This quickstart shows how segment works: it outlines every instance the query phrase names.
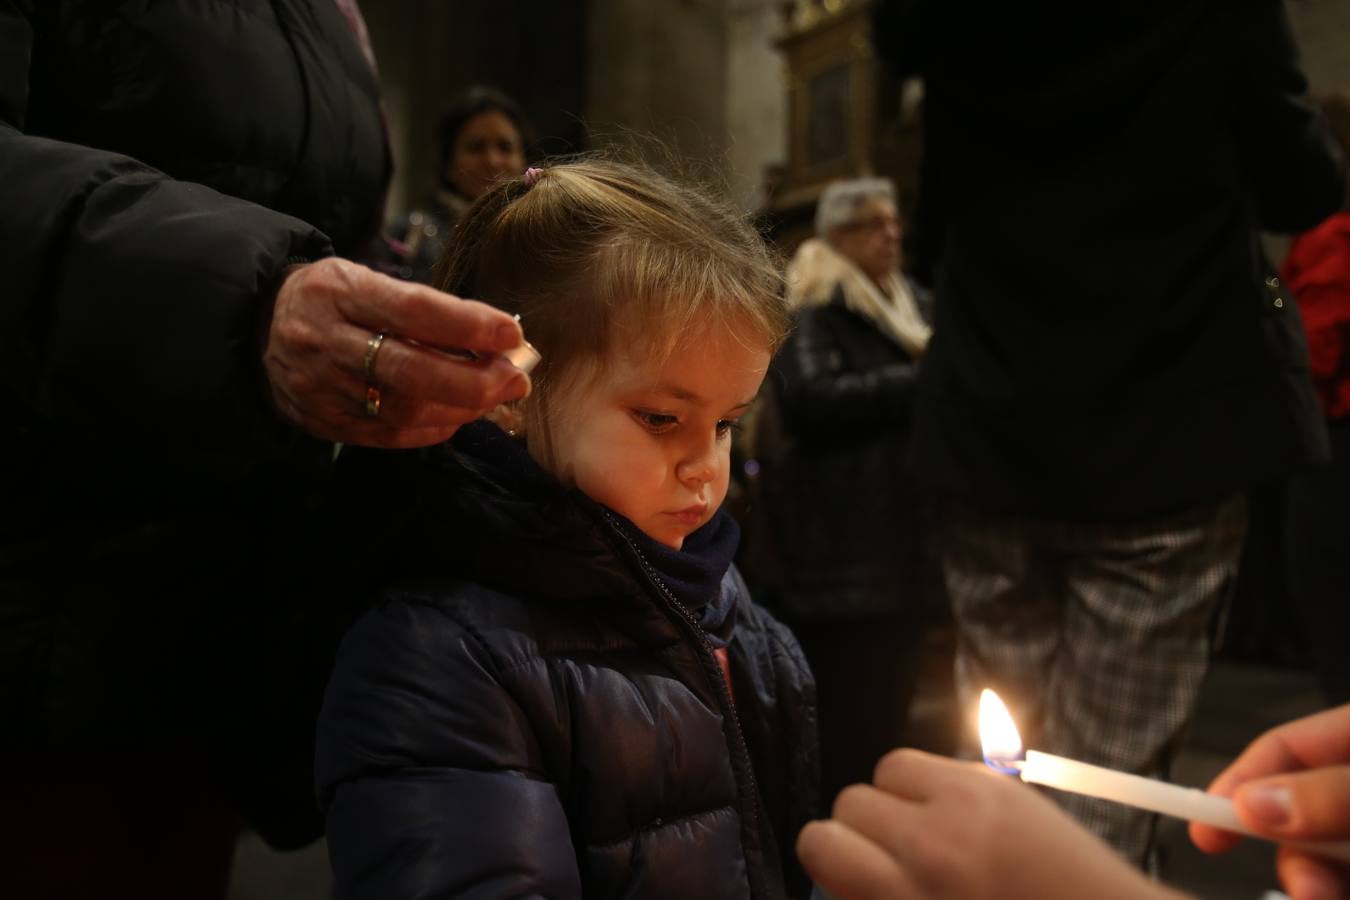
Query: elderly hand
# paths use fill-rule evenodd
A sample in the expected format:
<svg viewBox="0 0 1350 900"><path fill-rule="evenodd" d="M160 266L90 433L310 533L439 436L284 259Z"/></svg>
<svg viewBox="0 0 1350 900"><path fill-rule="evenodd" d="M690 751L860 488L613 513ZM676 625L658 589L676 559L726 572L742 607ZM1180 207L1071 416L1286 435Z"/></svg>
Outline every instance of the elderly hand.
<svg viewBox="0 0 1350 900"><path fill-rule="evenodd" d="M480 302L460 299L422 285L398 281L342 259L328 259L291 269L278 292L263 352L263 363L275 405L285 418L316 437L357 445L397 448L432 445L448 439L461 426L500 404L522 397L529 392L529 377L498 354L520 345L523 337L513 317ZM462 348L486 355L476 361L454 358L433 348ZM367 355L372 338L382 332L388 335L378 346L367 378ZM368 409L367 388L375 387L379 401Z"/></svg>
<svg viewBox="0 0 1350 900"><path fill-rule="evenodd" d="M824 889L843 900L908 900L925 897L940 900L1077 900L1087 896L1103 900L1161 900L1180 896L1151 882L1032 788L973 763L962 763L912 750L898 750L885 756L876 769L875 786L856 785L839 794L830 820L809 823L798 837L797 852L808 873Z"/></svg>
<svg viewBox="0 0 1350 900"><path fill-rule="evenodd" d="M1210 785L1209 792L1232 797L1241 822L1255 831L1279 841L1316 840L1344 840L1350 837L1350 704L1285 724L1259 737ZM1350 897L1350 867L1281 846L1276 864L1281 883L1293 900L1307 900ZM1191 839L1205 852L1224 852L1240 840L1236 835L1194 822L1190 827Z"/></svg>

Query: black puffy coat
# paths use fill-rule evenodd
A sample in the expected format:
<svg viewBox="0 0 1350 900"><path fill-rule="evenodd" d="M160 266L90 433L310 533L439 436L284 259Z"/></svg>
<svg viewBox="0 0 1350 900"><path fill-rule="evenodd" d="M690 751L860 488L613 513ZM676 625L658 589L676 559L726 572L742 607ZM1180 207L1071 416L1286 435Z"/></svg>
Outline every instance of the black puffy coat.
<svg viewBox="0 0 1350 900"><path fill-rule="evenodd" d="M320 593L297 565L310 527L307 509L331 451L284 426L269 404L261 369L260 337L282 269L290 260L355 253L377 224L388 167L374 75L334 0L181 0L173 3L0 0L0 330L7 348L0 356L0 465L6 473L0 493L0 753L29 754L62 772L74 754L87 778L108 750L149 761L141 748L173 746L179 760L210 752L237 782L250 782L266 807L309 798L312 719L321 685L324 651L320 629L303 622L298 599ZM285 843L302 841L317 828L311 829L274 824L268 835Z"/></svg>
<svg viewBox="0 0 1350 900"><path fill-rule="evenodd" d="M837 288L829 303L804 307L797 315L794 331L773 362L756 428L755 454L760 468L751 490L753 582L771 592L773 605L792 620L888 615L917 608L922 510L917 488L906 466L919 365L896 340L883 333L872 321L848 308ZM910 282L922 315L931 317L931 296Z"/></svg>
<svg viewBox="0 0 1350 900"><path fill-rule="evenodd" d="M452 443L475 461L419 469L426 516L397 566L400 571L432 573L412 579L356 624L343 642L320 720L316 771L339 896L403 900L437 897L636 897L705 898L806 896L807 886L791 851L797 831L815 811L815 684L791 634L751 601L734 567L723 576L720 590L738 592L737 617L729 647L734 703L709 641L687 607L677 601L612 515L579 493L552 485L521 487L485 459L505 438L490 425L463 428Z"/></svg>

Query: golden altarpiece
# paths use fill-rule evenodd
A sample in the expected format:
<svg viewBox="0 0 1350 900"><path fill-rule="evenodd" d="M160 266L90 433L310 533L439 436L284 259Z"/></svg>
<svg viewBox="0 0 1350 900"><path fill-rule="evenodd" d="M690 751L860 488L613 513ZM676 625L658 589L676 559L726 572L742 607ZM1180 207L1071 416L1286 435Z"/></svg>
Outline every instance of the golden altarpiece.
<svg viewBox="0 0 1350 900"><path fill-rule="evenodd" d="M789 251L811 233L815 204L824 186L835 179L877 174L895 180L902 212L913 213L918 181L919 129L914 90L907 93L887 74L871 39L872 0L794 0L783 4L785 34L777 43L784 57L788 92L788 160L768 174L764 218L767 228L782 249Z"/></svg>

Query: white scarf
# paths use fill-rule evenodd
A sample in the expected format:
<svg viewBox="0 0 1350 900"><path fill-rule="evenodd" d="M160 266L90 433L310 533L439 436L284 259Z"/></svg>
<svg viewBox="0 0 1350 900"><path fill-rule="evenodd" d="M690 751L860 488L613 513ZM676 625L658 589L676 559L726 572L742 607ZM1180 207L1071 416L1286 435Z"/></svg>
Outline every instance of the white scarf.
<svg viewBox="0 0 1350 900"><path fill-rule="evenodd" d="M873 322L879 329L897 342L911 357L918 359L923 355L931 335L931 328L920 315L913 294L905 280L896 271L886 275L880 286L869 278L853 263L821 239L811 238L802 243L789 264L787 272L787 302L793 311L830 302L836 286L840 287L847 308Z"/></svg>

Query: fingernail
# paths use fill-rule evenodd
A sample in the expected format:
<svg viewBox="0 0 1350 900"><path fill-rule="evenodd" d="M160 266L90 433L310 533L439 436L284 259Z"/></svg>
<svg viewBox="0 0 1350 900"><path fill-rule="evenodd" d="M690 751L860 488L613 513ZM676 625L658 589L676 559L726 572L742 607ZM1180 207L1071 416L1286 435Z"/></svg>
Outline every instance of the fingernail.
<svg viewBox="0 0 1350 900"><path fill-rule="evenodd" d="M527 375L521 374L514 378L508 383L507 394L507 400L514 400L529 396L532 389L532 385L530 380Z"/></svg>
<svg viewBox="0 0 1350 900"><path fill-rule="evenodd" d="M499 326L496 333L498 346L505 348L513 347L519 344L521 340L521 333L518 325L511 323L504 323Z"/></svg>
<svg viewBox="0 0 1350 900"><path fill-rule="evenodd" d="M1288 788L1271 785L1252 785L1242 790L1242 801L1248 812L1260 823L1269 826L1280 826L1288 823L1292 813L1292 797Z"/></svg>

